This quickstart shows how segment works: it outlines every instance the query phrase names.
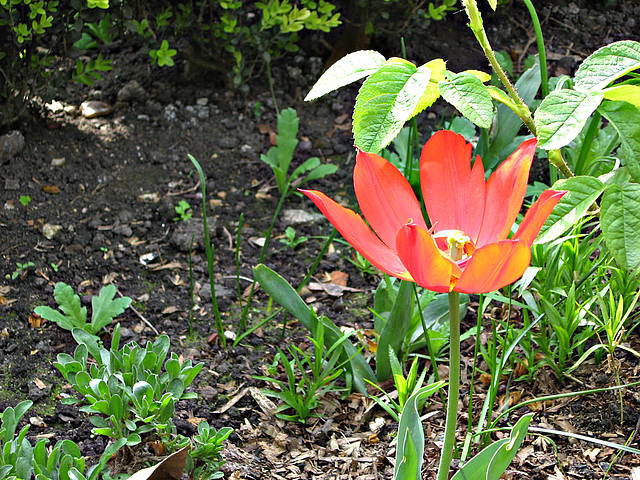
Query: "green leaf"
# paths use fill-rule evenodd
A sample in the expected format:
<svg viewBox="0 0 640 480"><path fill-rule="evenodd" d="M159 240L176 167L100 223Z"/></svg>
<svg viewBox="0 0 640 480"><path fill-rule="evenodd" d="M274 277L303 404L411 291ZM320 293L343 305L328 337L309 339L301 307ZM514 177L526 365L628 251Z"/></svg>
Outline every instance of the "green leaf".
<svg viewBox="0 0 640 480"><path fill-rule="evenodd" d="M446 64L444 60L440 59L435 59L423 65L431 71L431 73L428 84L411 116L413 117L433 104L440 96L438 88L438 83L446 78L445 76Z"/></svg>
<svg viewBox="0 0 640 480"><path fill-rule="evenodd" d="M495 11L497 7L497 0L488 0L488 2L491 8Z"/></svg>
<svg viewBox="0 0 640 480"><path fill-rule="evenodd" d="M567 179L560 180L553 185L553 190L563 190L568 191L556 206L543 226L537 238L535 243L546 243L557 238L578 221L583 216L604 190L605 186L599 179L593 177L583 176L578 176Z"/></svg>
<svg viewBox="0 0 640 480"><path fill-rule="evenodd" d="M533 414L529 414L520 418L520 419L513 428L510 438L501 440L491 444L470 460L453 476L451 480L499 480L515 456L527 433Z"/></svg>
<svg viewBox="0 0 640 480"><path fill-rule="evenodd" d="M640 182L640 110L632 104L625 101L609 101L602 104L598 110L610 123L615 129L618 132L622 147L622 153L629 172L636 182Z"/></svg>
<svg viewBox="0 0 640 480"><path fill-rule="evenodd" d="M448 80L440 82L438 86L440 93L445 100L456 108L461 114L479 127L489 129L493 120L493 104L489 92L486 87L478 77L470 73L462 72L453 76Z"/></svg>
<svg viewBox="0 0 640 480"><path fill-rule="evenodd" d="M116 288L114 285L107 285L101 289L99 296L92 297L92 310L91 333L98 333L105 327L112 322L114 318L121 314L130 306L132 299L128 297L122 297L115 300Z"/></svg>
<svg viewBox="0 0 640 480"><path fill-rule="evenodd" d="M404 443L402 453L402 457L396 460L399 464L394 475L394 479L401 480L420 479L421 462L419 462L418 457L422 452L417 452L411 435L408 426L404 433L405 442ZM424 447L422 444L422 450L423 452Z"/></svg>
<svg viewBox="0 0 640 480"><path fill-rule="evenodd" d="M376 153L389 144L402 128L405 122L410 119L428 85L431 70L424 66L418 68L410 62L397 58L391 58L381 67L367 78L360 89L356 102L353 118L353 131L356 146L367 152Z"/></svg>
<svg viewBox="0 0 640 480"><path fill-rule="evenodd" d="M392 371L389 354L390 346L395 353L400 351L409 327L413 310L413 282L401 281L400 286L388 319L384 328L380 333L380 337L377 348L376 359L376 373L378 381L381 382L391 377Z"/></svg>
<svg viewBox="0 0 640 480"><path fill-rule="evenodd" d="M605 190L601 204L601 223L607 247L621 266L626 269L633 270L640 266L640 243L637 238L640 230L640 184L634 183L628 183L622 186L612 185Z"/></svg>
<svg viewBox="0 0 640 480"><path fill-rule="evenodd" d="M601 90L615 80L640 67L640 43L628 40L615 42L601 48L585 59L576 72L575 77L575 86L582 87L591 90Z"/></svg>
<svg viewBox="0 0 640 480"><path fill-rule="evenodd" d="M385 64L385 57L376 51L368 50L363 50L348 54L329 67L322 75L307 95L304 100L309 101L316 99L330 92L354 82L375 72Z"/></svg>
<svg viewBox="0 0 640 480"><path fill-rule="evenodd" d="M54 310L47 307L37 307L35 310L36 313L46 319L58 323L61 327L69 330L75 327L83 327L86 323L87 311L86 307L81 307L79 296L75 294L73 290L69 285L60 282L56 284L54 291L54 297L59 306L60 310L64 313L64 317Z"/></svg>
<svg viewBox="0 0 640 480"><path fill-rule="evenodd" d="M546 150L557 149L568 144L581 132L588 119L602 101L604 95L600 92L593 92L563 89L551 92L541 103L535 114L534 122L539 140L539 147Z"/></svg>
<svg viewBox="0 0 640 480"><path fill-rule="evenodd" d="M623 101L633 104L636 108L640 108L640 85L625 84L614 86L603 91L604 97L607 100L616 100Z"/></svg>
<svg viewBox="0 0 640 480"><path fill-rule="evenodd" d="M394 471L394 478L400 480L420 480L424 449L424 433L417 407L418 403L423 399L431 395L444 386L445 382L442 381L425 386L410 396L407 400L402 411L398 428L398 437L395 470Z"/></svg>

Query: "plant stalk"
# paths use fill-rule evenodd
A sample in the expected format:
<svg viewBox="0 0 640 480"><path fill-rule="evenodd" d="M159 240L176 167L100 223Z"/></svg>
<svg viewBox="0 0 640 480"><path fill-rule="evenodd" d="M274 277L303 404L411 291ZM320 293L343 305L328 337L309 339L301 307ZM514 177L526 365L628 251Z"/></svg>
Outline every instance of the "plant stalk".
<svg viewBox="0 0 640 480"><path fill-rule="evenodd" d="M469 25L480 45L483 51L507 92L514 102L515 108L514 112L522 119L524 123L533 135L537 136L536 129L531 112L520 96L518 94L503 68L499 64L490 44L483 26L482 18L478 10L476 0L464 0L462 1L470 21ZM569 178L574 176L564 160L559 149L548 151L549 161L561 171L565 178Z"/></svg>
<svg viewBox="0 0 640 480"><path fill-rule="evenodd" d="M452 292L448 293L449 305L450 329L449 383L446 416L444 444L442 450L437 476L437 480L447 480L455 449L456 431L458 416L459 386L460 380L460 317L459 296L459 292Z"/></svg>
<svg viewBox="0 0 640 480"><path fill-rule="evenodd" d="M470 21L469 25L491 65L510 96L513 100L519 112L516 112L523 120L528 129L536 136L536 129L529 109L517 92L513 84L508 78L506 73L499 63L494 53L484 29L482 18L478 10L476 0L464 0L462 1Z"/></svg>
<svg viewBox="0 0 640 480"><path fill-rule="evenodd" d="M546 51L543 37L540 22L534 6L531 0L523 0L527 7L532 20L533 25L536 37L539 59L541 78L541 84L542 96L543 100L549 93L548 76L546 58Z"/></svg>

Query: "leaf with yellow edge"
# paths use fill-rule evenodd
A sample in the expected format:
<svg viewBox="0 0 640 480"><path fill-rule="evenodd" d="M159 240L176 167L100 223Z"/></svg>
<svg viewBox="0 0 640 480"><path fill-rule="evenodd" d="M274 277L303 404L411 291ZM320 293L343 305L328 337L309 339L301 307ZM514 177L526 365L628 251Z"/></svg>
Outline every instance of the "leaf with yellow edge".
<svg viewBox="0 0 640 480"><path fill-rule="evenodd" d="M488 2L492 9L493 10L495 11L497 7L497 0L488 0Z"/></svg>
<svg viewBox="0 0 640 480"><path fill-rule="evenodd" d="M625 101L633 105L640 110L640 86L624 84L623 85L619 85L603 90L604 98L608 100L616 100Z"/></svg>
<svg viewBox="0 0 640 480"><path fill-rule="evenodd" d="M411 116L411 118L415 116L433 104L440 96L438 88L438 82L445 80L445 73L446 64L443 59L435 59L422 66L427 68L432 72L427 86L424 92Z"/></svg>
<svg viewBox="0 0 640 480"><path fill-rule="evenodd" d="M471 69L470 70L466 70L462 73L468 73L473 75L480 79L483 83L485 83L491 79L491 75L485 72L477 70Z"/></svg>

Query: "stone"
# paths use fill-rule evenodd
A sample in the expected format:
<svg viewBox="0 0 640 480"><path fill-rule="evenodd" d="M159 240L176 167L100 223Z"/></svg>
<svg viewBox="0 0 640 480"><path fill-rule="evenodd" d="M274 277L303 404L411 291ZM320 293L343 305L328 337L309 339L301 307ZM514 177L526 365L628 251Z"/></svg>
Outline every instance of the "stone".
<svg viewBox="0 0 640 480"><path fill-rule="evenodd" d="M148 94L144 88L135 80L131 80L120 89L117 94L117 99L119 102L138 103L143 103L148 99Z"/></svg>
<svg viewBox="0 0 640 480"><path fill-rule="evenodd" d="M86 101L81 104L80 108L82 116L88 119L107 115L113 112L113 108L105 102L97 101Z"/></svg>
<svg viewBox="0 0 640 480"><path fill-rule="evenodd" d="M9 159L21 151L25 146L25 141L24 137L20 131L14 130L0 137L0 164L4 161Z"/></svg>

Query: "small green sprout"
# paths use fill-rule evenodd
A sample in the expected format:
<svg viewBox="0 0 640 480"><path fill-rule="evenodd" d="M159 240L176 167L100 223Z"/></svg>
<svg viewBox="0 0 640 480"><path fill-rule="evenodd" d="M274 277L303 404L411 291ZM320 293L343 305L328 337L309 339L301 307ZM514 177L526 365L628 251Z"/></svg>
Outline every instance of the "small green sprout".
<svg viewBox="0 0 640 480"><path fill-rule="evenodd" d="M18 262L16 263L17 267L15 271L11 274L11 279L14 280L19 276L22 278L26 275L26 272L29 267L33 267L35 265L33 262L29 261L29 262L23 264ZM9 276L8 274L7 277Z"/></svg>
<svg viewBox="0 0 640 480"><path fill-rule="evenodd" d="M19 199L19 201L23 206L27 207L30 203L32 200L30 196L26 195L21 195Z"/></svg>
<svg viewBox="0 0 640 480"><path fill-rule="evenodd" d="M190 204L184 200L180 200L179 205L175 206L175 210L178 215L174 219L174 221L185 221L191 218L193 214Z"/></svg>
<svg viewBox="0 0 640 480"><path fill-rule="evenodd" d="M174 49L170 49L169 45L167 40L163 40L160 48L156 50L155 49L150 51L149 54L152 59L153 64L157 63L160 66L174 66L174 61L172 57L176 55L177 51Z"/></svg>

